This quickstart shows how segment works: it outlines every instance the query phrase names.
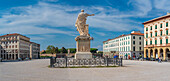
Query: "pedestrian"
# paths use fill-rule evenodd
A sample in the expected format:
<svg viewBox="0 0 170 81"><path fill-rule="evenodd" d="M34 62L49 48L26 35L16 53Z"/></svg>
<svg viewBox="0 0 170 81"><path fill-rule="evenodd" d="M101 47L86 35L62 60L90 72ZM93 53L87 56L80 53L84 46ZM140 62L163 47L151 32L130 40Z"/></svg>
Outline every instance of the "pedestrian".
<svg viewBox="0 0 170 81"><path fill-rule="evenodd" d="M160 56L158 59L158 63L161 63L162 60Z"/></svg>

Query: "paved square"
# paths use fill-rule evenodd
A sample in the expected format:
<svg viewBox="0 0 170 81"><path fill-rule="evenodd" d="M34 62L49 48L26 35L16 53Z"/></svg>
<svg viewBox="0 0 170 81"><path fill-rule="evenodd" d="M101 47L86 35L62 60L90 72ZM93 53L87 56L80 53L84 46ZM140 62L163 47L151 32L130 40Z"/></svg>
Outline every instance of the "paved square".
<svg viewBox="0 0 170 81"><path fill-rule="evenodd" d="M123 63L125 66L125 67L105 68L50 68L46 67L49 65L49 59L41 59L39 60L26 61L18 62L0 62L0 81L169 81L170 79L170 63L166 62L162 63L146 61L138 61L124 60Z"/></svg>

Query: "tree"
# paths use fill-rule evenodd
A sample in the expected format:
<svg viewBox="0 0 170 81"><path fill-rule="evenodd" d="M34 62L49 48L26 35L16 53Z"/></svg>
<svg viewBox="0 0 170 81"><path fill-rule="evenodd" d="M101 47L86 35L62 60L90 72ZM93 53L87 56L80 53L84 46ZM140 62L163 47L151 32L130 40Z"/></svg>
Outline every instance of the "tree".
<svg viewBox="0 0 170 81"><path fill-rule="evenodd" d="M91 48L90 51L92 53L96 53L98 49L96 48Z"/></svg>
<svg viewBox="0 0 170 81"><path fill-rule="evenodd" d="M67 51L63 46L61 49L61 53L67 53Z"/></svg>
<svg viewBox="0 0 170 81"><path fill-rule="evenodd" d="M54 54L56 50L55 47L52 47L51 54Z"/></svg>
<svg viewBox="0 0 170 81"><path fill-rule="evenodd" d="M57 46L55 49L55 52L56 54L59 53L59 50Z"/></svg>
<svg viewBox="0 0 170 81"><path fill-rule="evenodd" d="M54 46L53 45L49 45L46 50L46 53L52 53L52 49Z"/></svg>
<svg viewBox="0 0 170 81"><path fill-rule="evenodd" d="M70 53L76 53L76 48L68 48L70 49ZM68 50L68 49L67 48L67 50Z"/></svg>

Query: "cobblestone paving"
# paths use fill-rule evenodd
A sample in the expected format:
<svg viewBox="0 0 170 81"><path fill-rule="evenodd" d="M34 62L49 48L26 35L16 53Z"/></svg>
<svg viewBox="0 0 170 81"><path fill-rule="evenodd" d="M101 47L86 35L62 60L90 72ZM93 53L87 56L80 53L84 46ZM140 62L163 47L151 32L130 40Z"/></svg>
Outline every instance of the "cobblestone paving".
<svg viewBox="0 0 170 81"><path fill-rule="evenodd" d="M104 68L50 68L46 67L49 65L49 60L47 59L42 59L38 60L25 61L17 62L0 62L0 81L170 81L170 63L166 62L162 63L146 61L133 61L127 60L123 61L124 67Z"/></svg>

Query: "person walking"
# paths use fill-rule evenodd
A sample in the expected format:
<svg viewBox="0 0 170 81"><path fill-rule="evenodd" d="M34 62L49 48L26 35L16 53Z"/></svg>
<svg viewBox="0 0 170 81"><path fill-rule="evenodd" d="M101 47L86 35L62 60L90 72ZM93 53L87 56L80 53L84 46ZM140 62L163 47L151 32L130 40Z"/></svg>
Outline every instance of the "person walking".
<svg viewBox="0 0 170 81"><path fill-rule="evenodd" d="M158 58L158 63L161 63L162 61L161 57Z"/></svg>

